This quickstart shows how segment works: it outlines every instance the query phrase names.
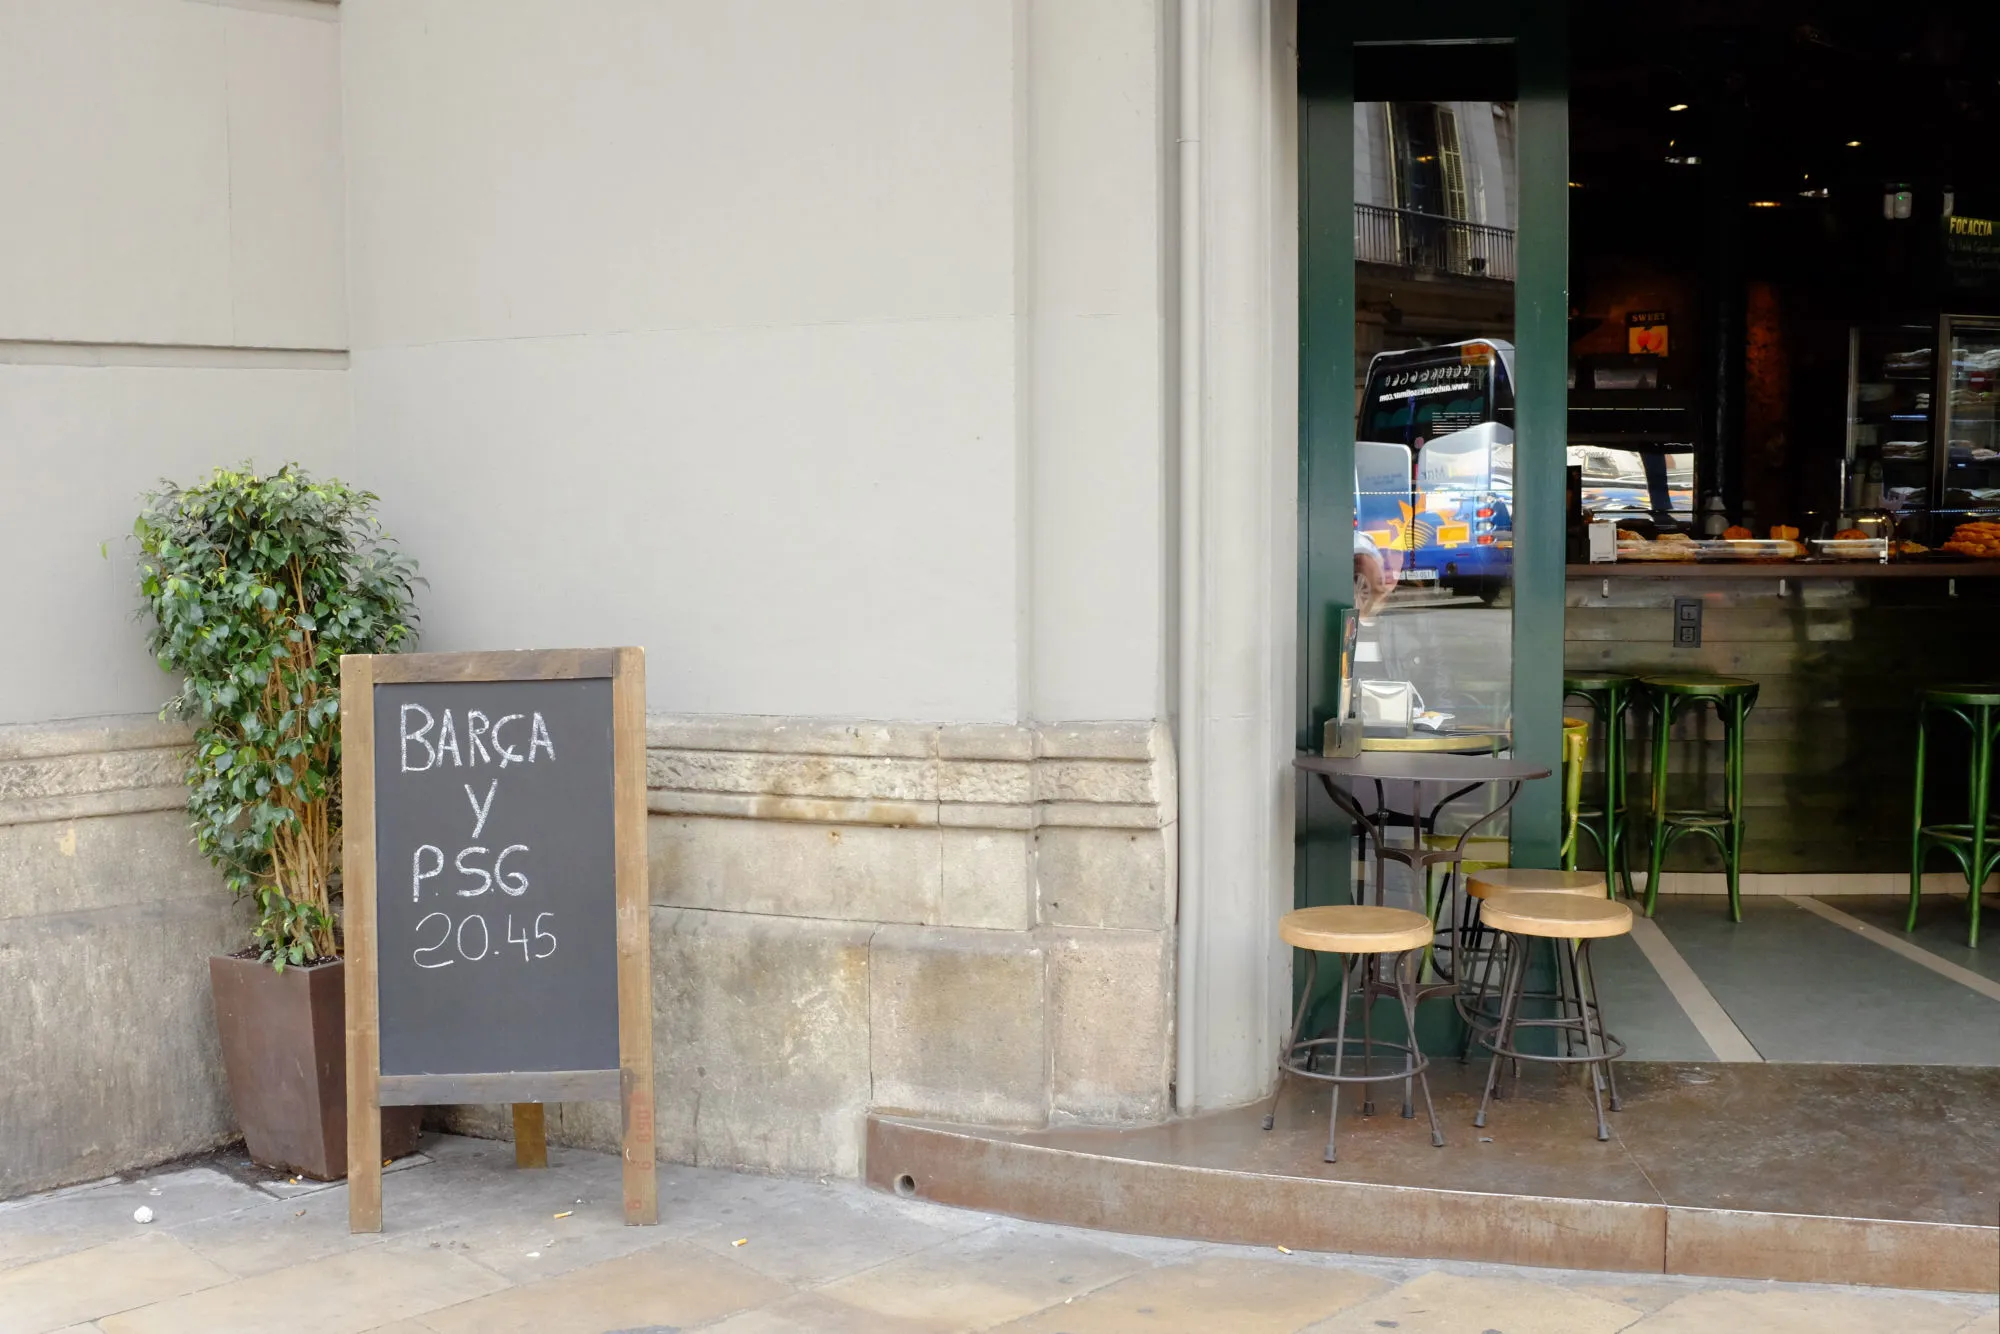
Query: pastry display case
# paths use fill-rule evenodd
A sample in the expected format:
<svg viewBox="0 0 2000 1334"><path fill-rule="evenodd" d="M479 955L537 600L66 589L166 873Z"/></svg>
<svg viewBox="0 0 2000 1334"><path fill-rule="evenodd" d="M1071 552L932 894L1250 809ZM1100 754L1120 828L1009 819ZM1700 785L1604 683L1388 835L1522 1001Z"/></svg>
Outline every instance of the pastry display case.
<svg viewBox="0 0 2000 1334"><path fill-rule="evenodd" d="M1843 465L1843 507L1849 518L1874 514L1890 515L1898 538L1936 546L1948 542L1961 525L2000 519L2000 319L1945 316L1937 324L1855 328L1850 332L1847 441Z"/></svg>
<svg viewBox="0 0 2000 1334"><path fill-rule="evenodd" d="M1921 542L1930 541L1936 500L1935 411L1938 329L1927 324L1854 329L1850 331L1846 446L1843 460L1842 505L1848 517L1883 512L1893 516L1899 536Z"/></svg>

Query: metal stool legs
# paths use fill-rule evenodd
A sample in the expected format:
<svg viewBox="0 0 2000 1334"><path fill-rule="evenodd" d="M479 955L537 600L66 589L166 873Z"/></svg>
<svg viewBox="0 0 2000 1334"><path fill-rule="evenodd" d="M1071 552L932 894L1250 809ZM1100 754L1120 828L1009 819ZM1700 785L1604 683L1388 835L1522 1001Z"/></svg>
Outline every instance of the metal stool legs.
<svg viewBox="0 0 2000 1334"><path fill-rule="evenodd" d="M1416 974L1425 949L1418 947L1396 953L1392 986L1384 986L1379 977L1381 955L1337 956L1342 971L1334 1036L1300 1040L1300 1035L1316 977L1318 953L1309 951L1304 990L1279 1066L1279 1082L1263 1120L1263 1129L1272 1130L1285 1076L1289 1073L1331 1084L1325 1162L1337 1162L1340 1094L1343 1085L1356 1084L1364 1090L1363 1115L1373 1114L1373 1102L1366 1092L1371 1084L1400 1079L1404 1083L1403 1117L1415 1118L1414 1093L1421 1093L1435 1148L1445 1143L1427 1082L1427 1061L1416 1044ZM1379 991L1393 990L1402 1008L1407 1041L1378 1044L1406 1057L1396 1070L1378 1073L1373 1069L1372 1007ZM1362 1006L1361 1074L1349 1073L1349 1012L1357 998ZM1323 1055L1322 1049L1331 1049L1331 1072L1314 1068L1315 1055Z"/></svg>
<svg viewBox="0 0 2000 1334"><path fill-rule="evenodd" d="M1665 855L1673 843L1685 833L1699 833L1715 842L1724 860L1732 921L1742 921L1740 878L1745 826L1744 811L1745 742L1747 717L1756 699L1756 686L1726 687L1715 693L1700 693L1695 689L1658 686L1649 678L1645 683L1653 729L1651 848L1644 910L1647 917L1654 916ZM1724 807L1720 810L1669 810L1666 804L1672 721L1683 705L1698 707L1705 702L1713 705L1723 725L1725 746Z"/></svg>
<svg viewBox="0 0 2000 1334"><path fill-rule="evenodd" d="M1634 897L1630 844L1635 833L1626 829L1629 779L1626 728L1627 713L1635 701L1637 678L1614 674L1600 677L1565 677L1565 697L1590 704L1596 731L1602 732L1603 785L1600 803L1579 809L1578 830L1589 835L1604 860L1608 894L1618 893L1615 877L1622 877L1624 897Z"/></svg>
<svg viewBox="0 0 2000 1334"><path fill-rule="evenodd" d="M2000 828L1993 823L1993 755L1996 739L2000 739L2000 694L1984 689L1945 688L1927 691L1919 706L1913 806L1912 863L1906 932L1915 931L1921 894L1924 859L1930 850L1941 847L1951 854L1965 874L1968 884L1968 944L1977 947L1984 883L2000 863ZM1928 727L1932 713L1945 713L1967 724L1971 731L1968 782L1968 815L1965 823L1924 824L1925 771Z"/></svg>
<svg viewBox="0 0 2000 1334"><path fill-rule="evenodd" d="M1520 1012L1526 984L1532 937L1510 935L1498 1023L1480 1041L1493 1053L1475 1126L1483 1129L1497 1088L1503 1058L1518 1064L1522 1060L1564 1064L1588 1064L1592 1070L1592 1089L1599 1141L1609 1141L1610 1132L1606 1116L1606 1091L1613 1112L1621 1108L1611 1061L1625 1053L1625 1045L1605 1030L1595 979L1589 957L1590 940L1552 939L1558 954L1558 987L1555 1016L1545 1019L1522 1019ZM1526 1052L1517 1045L1522 1030L1540 1027L1563 1033L1563 1049L1554 1054ZM1579 1055L1574 1052L1574 1041L1580 1037L1585 1051ZM1561 984L1565 972L1575 980L1568 989Z"/></svg>

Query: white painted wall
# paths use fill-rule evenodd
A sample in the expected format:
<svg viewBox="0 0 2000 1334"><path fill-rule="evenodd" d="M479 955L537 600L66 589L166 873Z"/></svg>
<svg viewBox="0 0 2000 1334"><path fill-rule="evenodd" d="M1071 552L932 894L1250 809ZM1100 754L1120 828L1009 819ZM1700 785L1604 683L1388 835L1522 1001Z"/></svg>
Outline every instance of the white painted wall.
<svg viewBox="0 0 2000 1334"><path fill-rule="evenodd" d="M948 720L1159 716L1162 612L1157 13L1153 0L719 4L628 0L350 0L343 6L356 465L429 575L426 645L437 649L630 640L648 647L651 703L661 709Z"/></svg>
<svg viewBox="0 0 2000 1334"><path fill-rule="evenodd" d="M180 0L7 0L0 14L0 178L7 186L0 214L0 339L344 348L337 6L300 4L284 14Z"/></svg>
<svg viewBox="0 0 2000 1334"><path fill-rule="evenodd" d="M0 8L0 113L27 131L0 136L0 431L0 556L34 578L0 586L0 618L49 617L46 647L0 665L0 722L149 708L164 686L140 646L124 534L144 488L242 458L299 460L382 493L385 520L422 564L428 647L634 641L651 649L651 703L661 709L954 721L1162 717L1167 605L1162 0L778 0L754 7L709 0L256 0L14 0ZM332 349L318 363L229 349Z"/></svg>
<svg viewBox="0 0 2000 1334"><path fill-rule="evenodd" d="M1148 0L1040 0L1032 5L1028 62L1031 291L1032 507L1033 533L1031 713L1044 720L1165 717L1168 572L1167 286L1169 228L1164 164L1171 149L1162 84L1164 31L1173 7Z"/></svg>
<svg viewBox="0 0 2000 1334"><path fill-rule="evenodd" d="M145 651L143 626L132 618L139 605L131 530L141 494L164 477L193 480L218 464L251 458L268 467L294 457L335 476L348 472L346 388L339 370L213 369L0 365L0 432L7 483L0 491L0 621L10 645L0 656L0 722L25 722L157 709L175 687Z"/></svg>
<svg viewBox="0 0 2000 1334"><path fill-rule="evenodd" d="M0 494L0 614L11 648L0 656L0 723L154 709L167 691L130 615L137 603L127 534L141 493L163 475L184 479L245 458L345 469L348 412L339 355L300 358L231 349L345 347L337 8L301 3L264 11L177 0L7 0L0 16L0 182Z"/></svg>

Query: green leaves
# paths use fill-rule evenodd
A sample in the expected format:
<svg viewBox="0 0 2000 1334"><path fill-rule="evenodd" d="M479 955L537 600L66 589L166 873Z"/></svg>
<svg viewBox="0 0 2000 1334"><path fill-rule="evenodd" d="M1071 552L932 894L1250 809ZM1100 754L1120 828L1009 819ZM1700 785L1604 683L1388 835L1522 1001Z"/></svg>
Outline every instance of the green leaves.
<svg viewBox="0 0 2000 1334"><path fill-rule="evenodd" d="M377 497L331 480L316 480L292 464L263 476L246 464L185 488L168 483L147 498L133 528L140 548L138 583L151 623L148 646L164 670L182 675L183 687L164 709L196 723L196 744L185 777L197 847L224 871L229 888L254 898L261 958L277 967L302 965L336 952L330 898L339 854L339 659L343 654L395 652L416 642L415 566L382 532L371 511Z"/></svg>

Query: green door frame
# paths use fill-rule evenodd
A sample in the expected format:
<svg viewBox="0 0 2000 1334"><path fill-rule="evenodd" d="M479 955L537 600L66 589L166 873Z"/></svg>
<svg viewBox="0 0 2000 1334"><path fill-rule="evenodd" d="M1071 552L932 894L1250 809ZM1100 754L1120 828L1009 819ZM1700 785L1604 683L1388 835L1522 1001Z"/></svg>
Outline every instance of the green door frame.
<svg viewBox="0 0 2000 1334"><path fill-rule="evenodd" d="M1514 500L1512 712L1515 755L1556 771L1560 769L1564 592L1564 510L1568 353L1568 176L1569 162L1567 5L1559 2L1511 4L1424 0L1359 13L1360 6L1302 0L1300 97L1299 632L1299 745L1314 750L1334 704L1336 611L1351 604L1354 430L1353 58L1356 42L1476 40L1513 42L1518 75L1515 496ZM1348 839L1344 825L1312 816L1311 793L1300 792L1296 902L1342 901L1349 893ZM1560 784L1552 781L1526 785L1512 812L1513 861L1521 866L1555 866L1560 838Z"/></svg>
<svg viewBox="0 0 2000 1334"><path fill-rule="evenodd" d="M1516 305L1517 390L1515 462L1513 668L1514 749L1517 756L1560 773L1565 586L1565 515L1568 366L1569 140L1567 6L1551 3L1531 6L1518 38L1517 171L1519 186ZM1560 781L1527 784L1512 813L1514 864L1554 868L1561 839Z"/></svg>
<svg viewBox="0 0 2000 1334"><path fill-rule="evenodd" d="M1355 326L1352 43L1329 43L1322 60L1302 59L1298 135L1300 163L1299 476L1298 747L1318 751L1323 725L1336 709L1338 611L1352 605ZM1301 779L1296 799L1295 902L1300 907L1349 901L1351 826L1309 782Z"/></svg>

